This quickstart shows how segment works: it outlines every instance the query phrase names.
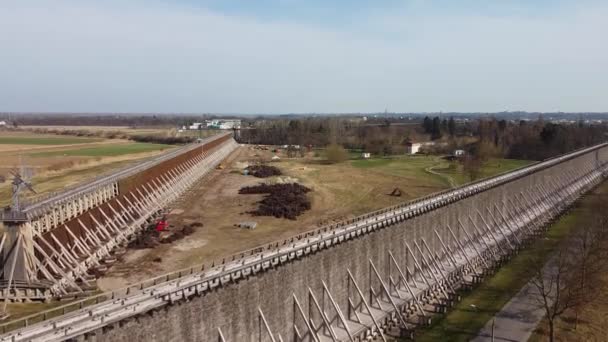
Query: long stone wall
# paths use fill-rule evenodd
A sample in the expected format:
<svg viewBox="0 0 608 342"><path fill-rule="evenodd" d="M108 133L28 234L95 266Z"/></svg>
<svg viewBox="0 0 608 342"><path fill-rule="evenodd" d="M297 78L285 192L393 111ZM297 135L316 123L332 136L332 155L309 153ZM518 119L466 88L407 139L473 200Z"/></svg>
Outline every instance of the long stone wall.
<svg viewBox="0 0 608 342"><path fill-rule="evenodd" d="M599 177L598 168L608 163L608 148L604 147L584 155L499 186L405 221L317 252L261 273L215 289L151 313L137 317L89 335L88 339L101 341L218 341L218 327L226 341L251 341L270 340L270 336L263 333L258 308L263 312L271 331L285 341L293 341L295 337L293 326L295 322L301 332L307 330L304 322L299 319L294 303L294 295L306 312L314 303L310 301L309 289L321 303L321 307L328 311L329 299L323 289L323 282L344 314L349 310L348 298L353 298L355 289L349 280L347 270L351 272L360 288L381 291L379 281L374 278L370 260L384 278L392 266L388 252L389 250L403 269L415 270L415 262L408 252L406 242L414 251L415 257L422 261L422 254L431 255L422 247L422 253L413 245L426 243L434 253L433 257L445 258L441 242L456 250L459 245L446 227L450 226L455 236L462 243L466 243L466 235L462 230L473 236L478 234L478 229L499 229L502 220L520 216L537 203L545 201L549 195L560 198L560 192L568 192L569 183L589 177ZM317 322L322 321L322 317L310 315ZM436 236L434 229L438 232L442 241ZM367 296L370 291L363 290Z"/></svg>

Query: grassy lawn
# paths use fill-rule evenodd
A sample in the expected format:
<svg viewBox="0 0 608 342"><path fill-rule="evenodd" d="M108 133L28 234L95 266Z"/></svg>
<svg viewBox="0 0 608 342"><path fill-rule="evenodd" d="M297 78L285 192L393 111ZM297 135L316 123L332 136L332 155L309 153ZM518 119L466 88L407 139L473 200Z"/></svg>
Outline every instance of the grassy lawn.
<svg viewBox="0 0 608 342"><path fill-rule="evenodd" d="M533 161L509 159L491 159L482 165L480 172L479 179L490 177L501 173L522 167L532 163ZM455 163L445 162L445 166L441 165L433 170L450 177L454 180L457 185L461 185L471 181L469 177L463 172L462 165Z"/></svg>
<svg viewBox="0 0 608 342"><path fill-rule="evenodd" d="M163 150L173 147L170 145L147 143L127 143L125 144L112 144L76 149L72 149L57 151L40 152L31 154L31 156L36 157L65 156L79 156L96 157L117 156L130 154Z"/></svg>
<svg viewBox="0 0 608 342"><path fill-rule="evenodd" d="M403 177L409 179L413 182L425 183L437 185L443 187L450 187L445 178L425 171L431 167L441 164L442 165L448 163L435 156L400 156L391 158L376 158L364 160L355 160L350 162L353 167L363 169L369 173L377 172L389 176Z"/></svg>
<svg viewBox="0 0 608 342"><path fill-rule="evenodd" d="M78 137L68 137L56 136L58 137L50 136L47 137L43 136L35 136L0 136L0 144L21 145L66 145L86 143L91 143L103 141L103 139L82 138Z"/></svg>
<svg viewBox="0 0 608 342"><path fill-rule="evenodd" d="M529 269L530 261L540 258L546 261L562 239L569 234L572 229L581 224L589 207L590 200L587 196L577 204L570 213L562 217L559 221L552 225L544 238L539 240L515 257L495 274L470 293L463 293L463 300L446 315L434 317L434 321L431 327L418 331L416 337L416 341L467 341L474 337L479 330L528 282L531 277ZM608 183L604 183L596 192L601 193L608 193ZM478 309L473 309L470 305L475 305Z"/></svg>
<svg viewBox="0 0 608 342"><path fill-rule="evenodd" d="M449 162L437 156L398 156L400 157L387 158L359 159L350 162L353 167L372 170L390 175L415 177L420 179L439 179L444 185L450 185L445 177L451 177L456 185L460 185L470 182L468 176L463 173L462 166L455 162ZM500 173L515 169L530 164L532 161L504 159L492 159L482 165L480 172L480 178L490 177ZM427 168L432 168L434 172L440 173L443 177L429 173Z"/></svg>
<svg viewBox="0 0 608 342"><path fill-rule="evenodd" d="M392 163L400 162L401 160L396 159L382 158L384 159L376 158L374 159L363 159L355 160L351 162L351 165L358 168L366 168L385 167Z"/></svg>

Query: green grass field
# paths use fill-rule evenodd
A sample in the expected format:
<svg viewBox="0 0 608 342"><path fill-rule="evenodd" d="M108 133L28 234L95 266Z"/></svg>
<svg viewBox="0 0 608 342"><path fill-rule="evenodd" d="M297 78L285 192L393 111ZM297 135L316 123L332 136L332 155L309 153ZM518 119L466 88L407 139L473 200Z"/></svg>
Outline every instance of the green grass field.
<svg viewBox="0 0 608 342"><path fill-rule="evenodd" d="M147 143L128 143L124 144L110 144L77 149L72 149L57 151L40 152L31 154L30 155L34 157L66 156L78 156L95 157L118 156L136 153L149 152L168 149L173 147L170 145L157 144Z"/></svg>
<svg viewBox="0 0 608 342"><path fill-rule="evenodd" d="M448 185L447 177L451 178L457 186L470 182L469 176L465 175L460 164L455 162L450 162L436 156L398 156L400 157L386 158L361 159L350 161L351 165L357 168L368 169L391 175L401 176L422 177L430 177L437 178L440 176L429 173L426 169L433 168L434 172L441 174L442 181ZM484 163L480 171L480 178L484 178L508 171L530 164L532 161L504 159L493 159Z"/></svg>
<svg viewBox="0 0 608 342"><path fill-rule="evenodd" d="M570 213L564 216L550 228L545 237L539 240L515 257L495 274L470 293L463 293L463 300L456 305L447 315L434 317L434 321L431 327L416 332L416 341L467 341L476 336L477 332L532 278L529 269L532 260L542 260L547 261L552 252L563 238L567 236L571 230L583 223L586 213L590 208L590 200L587 196L577 204ZM603 193L608 192L608 183L605 183L595 191ZM471 305L475 305L477 309L473 309Z"/></svg>
<svg viewBox="0 0 608 342"><path fill-rule="evenodd" d="M522 167L532 163L533 161L509 159L490 159L482 165L479 174L479 179L485 178ZM449 163L447 161L445 166L439 166L433 170L450 177L454 180L457 185L461 185L471 181L469 177L463 172L462 165L455 163Z"/></svg>
<svg viewBox="0 0 608 342"><path fill-rule="evenodd" d="M373 158L375 159L361 159L352 161L351 163L354 167L361 168L367 168L386 167L391 164L394 164L399 163L404 161L402 160L397 159L381 158L383 159L377 158Z"/></svg>
<svg viewBox="0 0 608 342"><path fill-rule="evenodd" d="M378 172L386 175L393 176L404 177L409 179L413 182L429 184L437 184L443 187L449 187L449 182L444 178L434 174L427 172L427 169L436 165L441 162L439 158L435 156L401 156L392 158L376 158L364 160L357 160L351 161L351 165L357 168L361 168L371 172Z"/></svg>
<svg viewBox="0 0 608 342"><path fill-rule="evenodd" d="M86 143L90 143L99 142L104 139L85 138L73 137L65 137L59 136L55 137L51 136L47 137L41 136L0 136L0 144L21 145L66 145Z"/></svg>

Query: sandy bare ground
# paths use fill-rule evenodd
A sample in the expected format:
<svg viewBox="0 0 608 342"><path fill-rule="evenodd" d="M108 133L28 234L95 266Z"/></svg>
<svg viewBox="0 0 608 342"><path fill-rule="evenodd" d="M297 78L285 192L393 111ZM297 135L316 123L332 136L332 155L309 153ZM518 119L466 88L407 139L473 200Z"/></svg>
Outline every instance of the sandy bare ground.
<svg viewBox="0 0 608 342"><path fill-rule="evenodd" d="M269 160L270 152L253 150L249 147L241 147L228 158L225 169L215 171L197 184L180 200L174 204L168 219L170 224L178 227L195 222L204 224L191 235L171 245L161 245L151 249L126 252L125 259L113 266L98 283L102 289L106 290L202 263L208 263L241 251L286 238L303 231L314 229L327 224L439 190L440 186L419 181L375 172L369 169L354 168L348 162L338 165L324 165L314 161L290 160L272 164L281 168L284 174L313 189L311 194L312 209L299 217L296 221L271 217L254 217L246 213L255 208L262 195L238 195L240 187L257 184L263 180L250 176L245 176L238 172L245 162L258 159L257 154ZM397 184L408 191L404 198L387 196ZM254 231L234 227L241 221L254 221L259 224Z"/></svg>

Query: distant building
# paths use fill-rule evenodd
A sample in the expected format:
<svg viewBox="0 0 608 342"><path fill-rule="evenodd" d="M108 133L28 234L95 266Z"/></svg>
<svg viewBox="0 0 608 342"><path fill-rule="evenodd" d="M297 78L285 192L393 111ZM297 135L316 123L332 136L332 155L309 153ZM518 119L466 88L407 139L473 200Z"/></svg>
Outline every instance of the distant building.
<svg viewBox="0 0 608 342"><path fill-rule="evenodd" d="M193 130L197 130L201 129L203 124L201 123L192 123L188 128L188 129Z"/></svg>
<svg viewBox="0 0 608 342"><path fill-rule="evenodd" d="M2 127L7 126L7 122L5 121L0 121L0 127Z"/></svg>
<svg viewBox="0 0 608 342"><path fill-rule="evenodd" d="M406 142L406 154L414 154L418 153L422 145L421 143Z"/></svg>
<svg viewBox="0 0 608 342"><path fill-rule="evenodd" d="M369 159L371 157L371 153L365 152L363 153L362 154L362 158L365 159Z"/></svg>
<svg viewBox="0 0 608 342"><path fill-rule="evenodd" d="M241 120L235 120L231 119L227 120L217 119L213 119L215 120L207 120L206 122L206 126L207 128L216 129L240 129L241 127Z"/></svg>
<svg viewBox="0 0 608 342"><path fill-rule="evenodd" d="M300 145L282 145L282 148L287 150L287 149L291 148L297 150L299 150L301 148Z"/></svg>

